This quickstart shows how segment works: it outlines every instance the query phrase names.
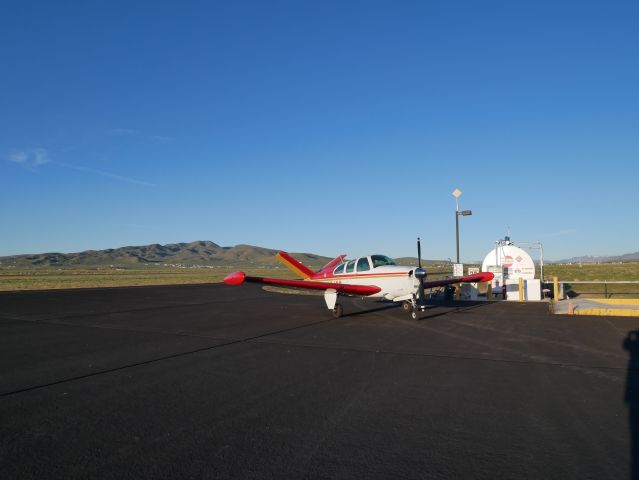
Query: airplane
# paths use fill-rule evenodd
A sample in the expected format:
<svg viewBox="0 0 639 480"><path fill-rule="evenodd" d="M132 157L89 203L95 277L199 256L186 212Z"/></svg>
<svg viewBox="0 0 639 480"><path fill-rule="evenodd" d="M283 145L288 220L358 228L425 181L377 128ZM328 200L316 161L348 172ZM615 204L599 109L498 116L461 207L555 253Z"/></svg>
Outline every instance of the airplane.
<svg viewBox="0 0 639 480"><path fill-rule="evenodd" d="M285 252L279 251L275 257L302 279L284 279L248 276L243 272L234 272L225 277L223 281L229 285L239 285L245 282L251 282L307 289L324 290L324 299L334 318L342 317L344 307L338 302L339 296L358 296L372 298L382 298L395 302L402 302L403 311L410 312L412 319L417 319L418 311L424 311L425 289L461 283L486 282L493 279L493 273L487 272L440 280L426 281L427 272L421 266L421 247L419 237L417 241L418 255L418 267L397 266L391 258L384 255L371 255L345 261L346 255L340 255L316 272L310 269Z"/></svg>

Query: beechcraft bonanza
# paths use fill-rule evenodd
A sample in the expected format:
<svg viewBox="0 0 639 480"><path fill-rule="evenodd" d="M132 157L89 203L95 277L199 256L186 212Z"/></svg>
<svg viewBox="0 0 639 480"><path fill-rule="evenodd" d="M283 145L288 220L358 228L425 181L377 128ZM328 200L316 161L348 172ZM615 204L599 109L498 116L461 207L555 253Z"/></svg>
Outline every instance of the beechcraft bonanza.
<svg viewBox="0 0 639 480"><path fill-rule="evenodd" d="M383 255L364 256L353 260L345 261L346 255L340 255L316 272L308 268L285 252L279 252L276 258L303 279L283 279L247 276L244 272L235 272L228 275L223 281L229 285L239 285L245 282L252 282L307 289L324 290L324 297L328 308L336 319L342 315L343 309L338 300L340 296L357 296L373 298L382 298L395 302L401 302L405 311L410 312L413 319L417 318L418 311L424 310L425 289L461 283L482 282L492 281L494 274L486 272L460 277L431 281L426 281L426 272L421 265L421 248L419 237L417 241L418 255L418 267L397 266L392 259Z"/></svg>

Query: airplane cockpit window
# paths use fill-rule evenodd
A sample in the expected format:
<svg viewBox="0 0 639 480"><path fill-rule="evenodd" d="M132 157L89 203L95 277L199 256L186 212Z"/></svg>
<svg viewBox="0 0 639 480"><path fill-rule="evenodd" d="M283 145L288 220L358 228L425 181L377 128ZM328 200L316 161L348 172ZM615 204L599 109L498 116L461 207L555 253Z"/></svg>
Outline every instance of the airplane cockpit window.
<svg viewBox="0 0 639 480"><path fill-rule="evenodd" d="M369 262L367 257L363 257L357 260L357 272L369 271L370 267Z"/></svg>
<svg viewBox="0 0 639 480"><path fill-rule="evenodd" d="M344 273L344 268L346 264L342 263L335 269L333 273L336 274L340 274Z"/></svg>
<svg viewBox="0 0 639 480"><path fill-rule="evenodd" d="M386 256L382 255L372 255L371 257L373 264L373 268L375 268L381 266L388 265L395 266L396 264L393 260Z"/></svg>
<svg viewBox="0 0 639 480"><path fill-rule="evenodd" d="M346 265L346 273L352 273L354 270L356 260L350 260Z"/></svg>

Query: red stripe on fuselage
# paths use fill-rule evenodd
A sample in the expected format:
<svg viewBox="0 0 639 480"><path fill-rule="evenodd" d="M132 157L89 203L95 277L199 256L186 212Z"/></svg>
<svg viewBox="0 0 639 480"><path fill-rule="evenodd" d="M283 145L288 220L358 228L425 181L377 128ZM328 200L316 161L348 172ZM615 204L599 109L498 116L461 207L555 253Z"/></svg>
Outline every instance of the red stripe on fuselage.
<svg viewBox="0 0 639 480"><path fill-rule="evenodd" d="M328 281L347 280L369 278L375 279L376 278L387 278L408 277L408 272L388 272L384 273L377 273L347 274L335 276L327 276L325 277L318 275L313 276L310 280L315 281Z"/></svg>

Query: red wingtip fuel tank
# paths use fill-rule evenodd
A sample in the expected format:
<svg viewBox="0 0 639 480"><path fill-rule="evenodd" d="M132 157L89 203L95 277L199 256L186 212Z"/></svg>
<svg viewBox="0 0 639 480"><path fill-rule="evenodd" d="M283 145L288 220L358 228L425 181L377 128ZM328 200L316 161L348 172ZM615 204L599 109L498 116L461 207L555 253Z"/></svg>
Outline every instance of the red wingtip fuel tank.
<svg viewBox="0 0 639 480"><path fill-rule="evenodd" d="M246 276L244 272L233 272L225 277L223 280L224 283L228 285L239 285L243 283L244 283Z"/></svg>
<svg viewBox="0 0 639 480"><path fill-rule="evenodd" d="M479 275L480 276L478 282L486 282L490 281L494 278L494 274L491 272L483 272L477 275Z"/></svg>

